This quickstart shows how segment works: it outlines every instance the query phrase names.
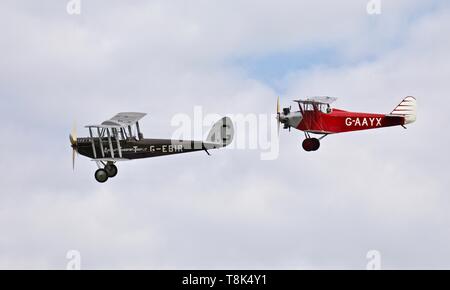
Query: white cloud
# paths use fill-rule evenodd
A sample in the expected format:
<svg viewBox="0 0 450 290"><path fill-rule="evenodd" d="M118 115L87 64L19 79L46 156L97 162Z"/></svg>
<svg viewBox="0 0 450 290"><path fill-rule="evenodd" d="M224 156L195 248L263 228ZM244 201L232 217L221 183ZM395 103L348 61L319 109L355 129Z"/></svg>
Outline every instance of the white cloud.
<svg viewBox="0 0 450 290"><path fill-rule="evenodd" d="M3 1L0 10L1 53L0 92L4 101L0 110L5 120L1 130L3 138L0 154L2 178L0 200L0 268L65 268L65 253L72 249L80 250L84 268L183 268L190 267L233 268L365 268L367 250L381 250L384 267L413 267L448 268L449 254L447 172L449 136L442 127L449 121L446 114L449 68L448 49L449 11L446 3L432 9L422 1L384 1L382 16L367 16L364 1L354 1L344 5L335 1L227 1L214 4L210 1L143 1L130 4L90 1L84 5L81 16L68 16L59 1L34 4L17 1ZM101 121L120 110L142 110L151 115L143 124L146 136L169 137L171 115L181 112L191 113L194 105L203 105L205 111L219 113L273 112L277 92L267 84L249 76L245 70L230 63L228 59L322 46L338 50L345 64L331 67L322 64L307 70L293 70L280 77L286 90L285 103L293 96L327 94L341 96L338 105L348 109L387 112L405 95L416 95L419 100L419 119L406 131L398 128L327 137L317 154L307 154L301 150L302 133L281 133L281 158L268 162L259 161L259 152L226 150L212 152L212 158L202 153L119 164L119 177L102 186L93 181L94 165L84 158L78 158L76 174L71 172L70 149L67 136L74 117L81 124Z"/></svg>

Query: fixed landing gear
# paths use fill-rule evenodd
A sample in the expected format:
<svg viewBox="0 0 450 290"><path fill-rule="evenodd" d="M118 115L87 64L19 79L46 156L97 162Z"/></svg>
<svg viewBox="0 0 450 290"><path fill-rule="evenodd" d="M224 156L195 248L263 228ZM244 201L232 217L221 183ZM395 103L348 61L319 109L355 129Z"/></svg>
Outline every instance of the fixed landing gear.
<svg viewBox="0 0 450 290"><path fill-rule="evenodd" d="M116 166L113 164L109 163L104 167L106 168L104 168L107 173L109 178L112 178L116 176L118 172L118 170Z"/></svg>
<svg viewBox="0 0 450 290"><path fill-rule="evenodd" d="M116 176L118 172L118 170L116 166L112 163L108 162L105 166L104 164L104 168L100 168L96 171L94 175L97 182L101 183L105 183L109 178L112 178Z"/></svg>
<svg viewBox="0 0 450 290"><path fill-rule="evenodd" d="M313 151L317 151L320 147L320 140L316 138L307 138L303 141L302 145L303 149L308 152Z"/></svg>
<svg viewBox="0 0 450 290"><path fill-rule="evenodd" d="M98 169L95 173L95 178L99 183L103 183L107 181L108 179L108 172L107 174L106 170L102 169Z"/></svg>
<svg viewBox="0 0 450 290"><path fill-rule="evenodd" d="M302 144L303 149L308 152L313 151L317 151L320 147L320 140L321 140L330 134L324 134L319 138L313 138L311 137L309 132L305 132L305 139Z"/></svg>

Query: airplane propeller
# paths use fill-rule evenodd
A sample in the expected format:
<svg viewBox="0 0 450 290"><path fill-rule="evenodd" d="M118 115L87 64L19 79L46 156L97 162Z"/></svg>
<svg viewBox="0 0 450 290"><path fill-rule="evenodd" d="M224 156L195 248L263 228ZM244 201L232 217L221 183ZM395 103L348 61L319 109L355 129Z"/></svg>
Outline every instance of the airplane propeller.
<svg viewBox="0 0 450 290"><path fill-rule="evenodd" d="M278 96L277 103L277 121L278 127L277 126L278 137L280 134L280 130L281 122L280 118L281 114L280 109L280 99Z"/></svg>
<svg viewBox="0 0 450 290"><path fill-rule="evenodd" d="M283 118L281 114L282 113L280 107L280 99L278 96L277 103L277 114L278 132L278 136L280 133L280 127L282 122L284 125L284 129L289 129L289 131L291 131L291 127L289 123L289 120L286 116L290 114L292 107L291 109L291 105L289 108L283 108Z"/></svg>
<svg viewBox="0 0 450 290"><path fill-rule="evenodd" d="M77 132L76 123L74 123L74 127L73 125L72 131L69 136L70 141L72 149L73 149L72 154L72 165L74 171L75 165L75 160L77 153L78 155L77 140Z"/></svg>

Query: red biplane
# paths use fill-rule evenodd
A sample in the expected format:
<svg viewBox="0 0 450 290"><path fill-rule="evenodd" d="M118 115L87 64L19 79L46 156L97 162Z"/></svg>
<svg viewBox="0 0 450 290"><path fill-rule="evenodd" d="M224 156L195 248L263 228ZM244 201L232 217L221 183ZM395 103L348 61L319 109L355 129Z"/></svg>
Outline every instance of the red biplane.
<svg viewBox="0 0 450 290"><path fill-rule="evenodd" d="M281 111L278 97L277 110L278 130L281 123L284 124L284 129L289 129L294 128L305 132L305 139L302 144L305 151L315 151L319 149L321 140L325 137L330 134L371 129L395 126L401 126L405 128L405 125L415 122L417 109L416 99L408 95L390 114L379 114L352 112L336 109L329 105L338 99L330 97L312 97L305 100L294 100L298 103L300 110L295 112L291 112L291 108L285 108ZM323 135L318 138L311 137L311 134Z"/></svg>

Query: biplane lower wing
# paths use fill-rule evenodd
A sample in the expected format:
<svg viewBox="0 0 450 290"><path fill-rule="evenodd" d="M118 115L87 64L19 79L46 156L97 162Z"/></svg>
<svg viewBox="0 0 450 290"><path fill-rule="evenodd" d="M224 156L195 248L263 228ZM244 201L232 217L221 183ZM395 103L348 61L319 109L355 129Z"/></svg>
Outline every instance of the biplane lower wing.
<svg viewBox="0 0 450 290"><path fill-rule="evenodd" d="M126 161L130 161L133 159L123 158L98 158L96 159L91 159L91 161L100 162L114 162L112 163Z"/></svg>

